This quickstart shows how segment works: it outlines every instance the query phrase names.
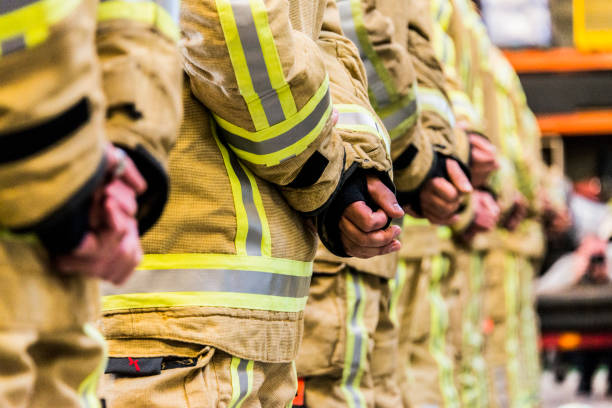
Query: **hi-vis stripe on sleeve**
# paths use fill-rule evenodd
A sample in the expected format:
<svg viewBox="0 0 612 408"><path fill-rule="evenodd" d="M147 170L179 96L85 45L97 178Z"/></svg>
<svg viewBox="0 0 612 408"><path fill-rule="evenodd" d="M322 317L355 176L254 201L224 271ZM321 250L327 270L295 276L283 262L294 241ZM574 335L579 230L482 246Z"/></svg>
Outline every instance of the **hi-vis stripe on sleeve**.
<svg viewBox="0 0 612 408"><path fill-rule="evenodd" d="M244 256L225 254L147 254L137 270L124 285L118 287L108 284L103 284L103 310L136 309L195 306L225 307L288 312L300 312L304 309L308 295L313 263L261 256Z"/></svg>
<svg viewBox="0 0 612 408"><path fill-rule="evenodd" d="M246 103L255 128L254 132L238 127L218 116L215 117L230 148L242 159L255 164L273 166L304 151L320 134L331 113L331 100L329 94L329 81L325 79L315 94L299 111L285 77L281 61L268 19L268 12L263 0L216 0L217 9L222 29L240 92Z"/></svg>
<svg viewBox="0 0 612 408"><path fill-rule="evenodd" d="M431 12L432 16L437 23L446 31L448 28L450 23L450 19L453 11L453 6L449 0L434 0L430 2Z"/></svg>
<svg viewBox="0 0 612 408"><path fill-rule="evenodd" d="M390 140L383 126L381 126L377 118L369 111L365 108L359 105L349 104L334 104L334 107L337 111L339 115L336 127L338 129L342 129L369 133L375 135L382 140L389 155L390 155Z"/></svg>
<svg viewBox="0 0 612 408"><path fill-rule="evenodd" d="M11 53L42 44L48 38L50 27L67 17L83 1L77 0L1 0L0 4L0 57Z"/></svg>
<svg viewBox="0 0 612 408"><path fill-rule="evenodd" d="M373 47L364 24L364 18L360 0L339 0L338 5L343 30L347 36L359 49L360 57L364 64L368 80L370 99L372 104L381 118L392 140L403 134L415 124L417 111L416 98L414 87L405 95L400 95L396 88L390 72L386 68Z"/></svg>
<svg viewBox="0 0 612 408"><path fill-rule="evenodd" d="M450 97L453 107L455 113L457 117L462 118L460 117L467 118L472 126L480 127L482 125L479 113L476 110L469 98L464 92L455 90L450 90Z"/></svg>
<svg viewBox="0 0 612 408"><path fill-rule="evenodd" d="M124 19L133 20L152 25L164 34L176 42L179 37L179 31L178 24L180 9L180 0L101 0L98 9L98 21L105 21L119 19Z"/></svg>
<svg viewBox="0 0 612 408"><path fill-rule="evenodd" d="M440 90L418 86L417 98L419 109L422 111L432 111L436 113L449 123L450 127L454 127L456 122L452 108L444 94Z"/></svg>

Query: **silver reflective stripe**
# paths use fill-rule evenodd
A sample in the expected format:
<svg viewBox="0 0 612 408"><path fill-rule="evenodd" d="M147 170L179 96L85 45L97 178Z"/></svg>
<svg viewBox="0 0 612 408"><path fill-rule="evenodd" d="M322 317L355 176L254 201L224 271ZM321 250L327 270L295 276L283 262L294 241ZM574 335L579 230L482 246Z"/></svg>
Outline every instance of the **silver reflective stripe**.
<svg viewBox="0 0 612 408"><path fill-rule="evenodd" d="M253 13L249 0L231 0L230 2L235 17L235 21L251 78L254 89L260 99L268 121L270 126L282 122L285 118L278 94L272 85L264 58L257 29L255 25Z"/></svg>
<svg viewBox="0 0 612 408"><path fill-rule="evenodd" d="M230 163L240 183L242 198L247 215L248 227L246 241L246 250L248 255L252 255L261 256L262 234L262 224L255 204L252 186L244 170L233 153L228 152Z"/></svg>
<svg viewBox="0 0 612 408"><path fill-rule="evenodd" d="M360 53L360 57L365 67L368 81L368 87L370 91L374 96L378 105L383 107L391 103L391 98L387 91L385 86L378 75L374 66L365 53L357 34L351 7L351 0L339 0L337 2L341 19L342 28L345 34L356 46Z"/></svg>
<svg viewBox="0 0 612 408"><path fill-rule="evenodd" d="M289 147L297 142L307 135L317 126L327 110L330 103L330 95L328 89L325 95L309 115L289 130L279 135L269 139L257 142L242 137L232 133L221 127L219 127L220 132L228 143L236 148L253 154L262 155L273 153Z"/></svg>
<svg viewBox="0 0 612 408"><path fill-rule="evenodd" d="M357 112L339 112L338 121L338 125L362 125L369 126L377 130L380 134L384 134L378 123L372 116L361 112L355 111Z"/></svg>
<svg viewBox="0 0 612 408"><path fill-rule="evenodd" d="M1 51L0 55L6 55L10 53L25 49L26 48L25 37L22 35L21 35L5 40L0 43L0 47Z"/></svg>
<svg viewBox="0 0 612 408"><path fill-rule="evenodd" d="M350 325L348 329L354 337L353 355L351 359L350 368L350 372L347 379L347 387L350 392L354 402L354 407L361 407L361 401L358 394L359 391L354 388L354 383L357 376L362 369L361 353L364 340L367 336L358 320L358 313L363 295L359 283L360 277L355 273L352 279L355 293L355 301L351 316Z"/></svg>
<svg viewBox="0 0 612 408"><path fill-rule="evenodd" d="M173 21L178 24L180 15L180 0L156 0L156 3L166 10L168 14L172 17Z"/></svg>
<svg viewBox="0 0 612 408"><path fill-rule="evenodd" d="M158 5L164 9L172 18L174 22L178 24L179 20L180 10L180 0L100 0L100 2L116 1L120 1L128 3L154 3Z"/></svg>
<svg viewBox="0 0 612 408"><path fill-rule="evenodd" d="M201 269L170 269L168 270L137 270L124 285L117 287L108 283L102 285L104 296L140 293L189 292L222 292L254 294L294 298L302 298L308 296L311 276L296 276L245 270Z"/></svg>
<svg viewBox="0 0 612 408"><path fill-rule="evenodd" d="M41 0L0 0L0 14L5 14L14 11L18 9L40 1Z"/></svg>
<svg viewBox="0 0 612 408"><path fill-rule="evenodd" d="M427 110L433 110L439 114L453 127L455 124L455 117L452 108L442 93L433 89L429 89L419 88L417 95L417 100L420 108Z"/></svg>
<svg viewBox="0 0 612 408"><path fill-rule="evenodd" d="M416 99L415 99L410 102L410 104L402 107L391 114L382 119L383 122L386 128L390 131L394 129L400 125L405 121L410 118L417 113L417 109L418 105Z"/></svg>

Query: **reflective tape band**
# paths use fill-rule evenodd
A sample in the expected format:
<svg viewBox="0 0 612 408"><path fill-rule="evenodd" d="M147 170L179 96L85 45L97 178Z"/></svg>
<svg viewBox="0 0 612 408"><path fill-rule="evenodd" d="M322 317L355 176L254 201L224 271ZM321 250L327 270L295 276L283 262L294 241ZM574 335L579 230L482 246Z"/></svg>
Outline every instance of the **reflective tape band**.
<svg viewBox="0 0 612 408"><path fill-rule="evenodd" d="M335 127L339 129L369 133L376 136L383 141L386 151L390 156L390 140L383 127L373 113L367 109L359 105L349 104L335 104L334 107L339 114L338 121Z"/></svg>
<svg viewBox="0 0 612 408"><path fill-rule="evenodd" d="M366 294L362 279L359 273L354 273L346 271L347 311L346 350L345 355L344 366L342 374L341 387L346 401L349 408L363 408L367 407L363 393L360 386L362 377L364 373L368 344L368 335L364 321L365 306L367 301Z"/></svg>
<svg viewBox="0 0 612 408"><path fill-rule="evenodd" d="M437 59L445 65L445 69L455 71L456 59L456 54L454 41L448 35L439 25L434 25L433 46Z"/></svg>
<svg viewBox="0 0 612 408"><path fill-rule="evenodd" d="M403 97L398 101L382 108L379 106L376 110L389 134L391 140L403 135L411 128L415 125L418 114L418 106L416 96L416 82L415 82L409 94Z"/></svg>
<svg viewBox="0 0 612 408"><path fill-rule="evenodd" d="M454 384L453 363L451 359L446 353L446 339L449 323L448 309L441 292L441 280L445 277L448 272L449 266L449 260L441 255L437 255L432 258L432 269L430 277L429 294L431 321L429 346L430 352L436 363L438 368L438 376L443 402L445 407L460 407L458 392Z"/></svg>
<svg viewBox="0 0 612 408"><path fill-rule="evenodd" d="M481 121L480 116L476 110L472 103L468 97L464 92L455 90L450 90L450 98L455 112L457 117L464 117L468 119L471 125L476 126L481 126Z"/></svg>
<svg viewBox="0 0 612 408"><path fill-rule="evenodd" d="M237 160L234 154L230 153L218 138L215 125L211 124L213 136L222 155L230 183L236 214L236 222L237 228L235 240L236 254L241 255L258 255L271 256L271 238L270 231L258 186L250 170Z"/></svg>
<svg viewBox="0 0 612 408"><path fill-rule="evenodd" d="M171 39L177 41L180 35L178 24L180 8L180 0L159 0L155 1L145 0L101 0L98 7L97 20L100 22L119 19L124 19L136 21L150 25L156 28L162 33Z"/></svg>
<svg viewBox="0 0 612 408"><path fill-rule="evenodd" d="M436 113L449 123L451 127L455 127L455 117L453 113L452 108L447 99L442 92L436 89L426 88L419 86L417 92L417 96L418 106L421 111L432 111Z"/></svg>
<svg viewBox="0 0 612 408"><path fill-rule="evenodd" d="M450 19L453 12L453 6L449 0L435 0L430 2L431 12L435 22L436 22L446 31L448 28L450 23Z"/></svg>
<svg viewBox="0 0 612 408"><path fill-rule="evenodd" d="M403 96L398 93L391 74L386 68L373 47L365 27L362 6L360 0L339 0L338 5L343 30L348 38L357 46L366 71L371 102L383 121L391 139L402 135L416 123L416 108L414 87L408 95Z"/></svg>
<svg viewBox="0 0 612 408"><path fill-rule="evenodd" d="M107 311L122 309L166 307L197 306L227 307L292 312L302 311L306 303L312 270L312 262L305 262L261 256L245 256L221 254L148 254L136 271L124 286L118 287L107 284L103 284L103 309Z"/></svg>
<svg viewBox="0 0 612 408"><path fill-rule="evenodd" d="M248 396L252 393L253 383L253 371L254 361L241 359L233 356L230 365L230 373L232 388L232 397L228 405L228 408L240 408Z"/></svg>
<svg viewBox="0 0 612 408"><path fill-rule="evenodd" d="M409 215L407 215L403 217L403 226L405 227L418 226L429 226L432 224L425 218L419 218L413 217Z"/></svg>
<svg viewBox="0 0 612 408"><path fill-rule="evenodd" d="M74 11L82 0L40 0L36 1L30 0L2 0L0 7L0 57L26 48L30 48L41 44L49 37L49 27L61 21Z"/></svg>
<svg viewBox="0 0 612 408"><path fill-rule="evenodd" d="M220 132L224 139L235 154L240 158L254 164L270 166L276 165L289 158L299 155L319 136L331 114L332 108L329 90L329 81L327 77L314 96L294 115L280 123L260 131L252 132L239 127L216 115L215 118L220 128Z"/></svg>
<svg viewBox="0 0 612 408"><path fill-rule="evenodd" d="M505 257L504 289L506 320L506 337L505 341L506 363L506 371L508 378L509 395L513 404L517 404L519 400L519 396L521 389L519 377L520 373L519 348L520 347L519 322L519 302L517 298L519 293L519 271L517 267L517 260L514 255L507 253Z"/></svg>
<svg viewBox="0 0 612 408"><path fill-rule="evenodd" d="M388 282L390 290L391 295L389 307L389 316L391 321L395 326L395 327L399 328L399 317L397 309L398 304L401 294L404 289L407 278L407 273L406 264L404 260L399 260L395 277Z"/></svg>
<svg viewBox="0 0 612 408"><path fill-rule="evenodd" d="M240 91L247 105L256 130L259 131L283 122L297 112L295 101L285 78L280 58L268 20L268 12L263 0L217 0L216 4L220 21Z"/></svg>
<svg viewBox="0 0 612 408"><path fill-rule="evenodd" d="M78 392L81 397L81 402L85 408L98 408L101 406L97 391L99 381L103 374L108 361L108 352L105 340L101 333L96 329L94 325L88 323L83 326L83 330L86 336L97 342L102 350L102 356L98 365L83 381L78 388Z"/></svg>

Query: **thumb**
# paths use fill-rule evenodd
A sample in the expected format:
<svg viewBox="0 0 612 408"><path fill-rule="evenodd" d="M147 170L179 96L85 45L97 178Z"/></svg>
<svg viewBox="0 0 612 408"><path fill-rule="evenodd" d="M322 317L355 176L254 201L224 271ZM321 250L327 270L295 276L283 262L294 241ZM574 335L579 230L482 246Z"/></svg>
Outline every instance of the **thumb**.
<svg viewBox="0 0 612 408"><path fill-rule="evenodd" d="M399 218L404 215L404 211L398 203L394 193L379 179L377 177L367 176L367 180L368 192L373 200L386 214L390 218Z"/></svg>
<svg viewBox="0 0 612 408"><path fill-rule="evenodd" d="M461 193L466 194L472 192L473 190L472 186L469 180L459 165L456 161L451 159L446 159L446 166L450 181L454 184L454 185Z"/></svg>

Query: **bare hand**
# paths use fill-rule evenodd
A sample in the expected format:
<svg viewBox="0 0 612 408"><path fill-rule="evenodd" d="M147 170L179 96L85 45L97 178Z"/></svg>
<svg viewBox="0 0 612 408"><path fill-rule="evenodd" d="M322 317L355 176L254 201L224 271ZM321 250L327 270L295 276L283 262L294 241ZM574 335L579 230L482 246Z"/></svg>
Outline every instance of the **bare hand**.
<svg viewBox="0 0 612 408"><path fill-rule="evenodd" d="M450 181L440 177L433 178L426 183L420 194L421 206L423 214L428 220L435 224L448 225L456 222L457 218L456 213L462 203L464 195L470 193L473 189L469 180L457 162L451 159L446 159L446 166Z"/></svg>
<svg viewBox="0 0 612 408"><path fill-rule="evenodd" d="M483 186L487 180L491 172L499 167L496 156L496 149L488 140L480 135L472 133L468 135L471 147L471 165L470 169L472 178L473 185L477 187Z"/></svg>
<svg viewBox="0 0 612 408"><path fill-rule="evenodd" d="M504 227L510 231L514 231L522 221L526 218L528 210L528 204L526 199L519 193L517 193L514 202L510 211L504 223Z"/></svg>
<svg viewBox="0 0 612 408"><path fill-rule="evenodd" d="M389 219L401 217L405 214L397 202L394 194L377 177L367 176L368 191L373 200L380 208L374 211L363 201L354 202L346 208L340 220L339 226L345 251L348 255L361 258L368 258L400 250L401 245L397 238L401 232L401 228L392 225L383 230Z"/></svg>

